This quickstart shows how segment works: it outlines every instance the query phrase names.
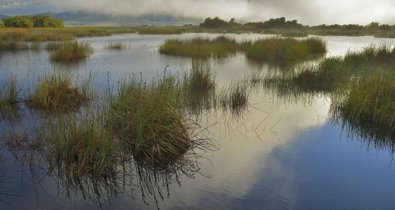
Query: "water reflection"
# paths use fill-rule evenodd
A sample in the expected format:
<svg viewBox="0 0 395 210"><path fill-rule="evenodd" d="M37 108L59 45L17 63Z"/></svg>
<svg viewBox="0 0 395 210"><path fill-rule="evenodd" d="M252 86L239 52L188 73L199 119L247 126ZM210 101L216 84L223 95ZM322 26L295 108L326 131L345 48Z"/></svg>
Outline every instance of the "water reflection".
<svg viewBox="0 0 395 210"><path fill-rule="evenodd" d="M366 122L359 122L353 121L341 115L340 111L336 110L332 110L332 119L334 123L341 126L343 132L348 138L352 139L356 139L363 142L367 148L372 147L376 149L380 149L388 151L391 153L395 153L395 134L392 129L388 129L377 125L372 125L372 123Z"/></svg>
<svg viewBox="0 0 395 210"><path fill-rule="evenodd" d="M205 147L202 146L198 149L190 150L176 161L162 166L154 166L145 164L130 157L124 160L114 168L113 173L107 173L102 176L90 174L84 174L76 176L68 171L65 171L63 166L48 162L47 155L41 143L30 139L28 134L20 134L18 132L9 134L7 146L21 166L21 171L32 177L32 181L39 186L56 186L56 194L47 194L54 198L61 195L70 200L72 200L79 197L94 204L96 207L105 209L111 208L113 199L123 198L127 200L130 199L141 198L144 204L148 206L155 204L155 208L160 209L161 202L171 198L170 189L176 187L182 188L182 180L190 179L194 179L198 176L209 178L200 171L200 159L206 160L204 148L209 149L214 149L213 145Z"/></svg>

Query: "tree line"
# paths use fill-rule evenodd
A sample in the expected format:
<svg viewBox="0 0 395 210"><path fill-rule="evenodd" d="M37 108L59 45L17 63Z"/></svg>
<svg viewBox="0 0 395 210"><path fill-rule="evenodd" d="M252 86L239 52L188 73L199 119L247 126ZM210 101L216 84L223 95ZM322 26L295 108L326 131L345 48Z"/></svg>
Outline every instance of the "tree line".
<svg viewBox="0 0 395 210"><path fill-rule="evenodd" d="M12 17L8 17L3 19L4 26L7 27L28 28L63 28L64 26L63 21L59 19L53 18L49 16L16 16Z"/></svg>

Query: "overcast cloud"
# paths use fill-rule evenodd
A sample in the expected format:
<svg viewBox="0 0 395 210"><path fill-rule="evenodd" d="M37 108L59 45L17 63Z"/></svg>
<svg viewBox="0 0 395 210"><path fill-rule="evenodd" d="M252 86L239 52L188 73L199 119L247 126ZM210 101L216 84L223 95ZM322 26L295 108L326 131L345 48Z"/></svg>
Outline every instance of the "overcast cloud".
<svg viewBox="0 0 395 210"><path fill-rule="evenodd" d="M43 8L50 10L63 11L75 11L79 10L116 15L129 15L160 14L199 18L218 16L225 19L229 19L233 17L239 20L263 20L274 17L284 16L290 19L297 19L301 22L306 24L335 23L354 23L365 24L374 21L385 23L395 24L395 0L331 0L33 0L38 4L43 5ZM13 0L0 0L0 11L5 8L22 6L26 8L33 1Z"/></svg>

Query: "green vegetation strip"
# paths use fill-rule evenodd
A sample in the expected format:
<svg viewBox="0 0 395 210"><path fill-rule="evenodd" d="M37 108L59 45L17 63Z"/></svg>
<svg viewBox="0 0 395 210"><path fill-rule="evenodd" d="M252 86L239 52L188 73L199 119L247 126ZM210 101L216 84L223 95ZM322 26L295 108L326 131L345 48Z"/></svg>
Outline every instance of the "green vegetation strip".
<svg viewBox="0 0 395 210"><path fill-rule="evenodd" d="M280 62L284 61L288 62L305 60L313 56L326 53L326 46L325 42L317 38L309 38L300 40L289 38L274 38L262 39L252 42L245 42L239 43L232 39L222 36L221 36L212 40L203 38L197 38L190 40L168 40L160 47L159 52L163 54L189 57L196 58L208 58L212 57L221 58L236 54L238 52L244 52L249 59L272 62Z"/></svg>

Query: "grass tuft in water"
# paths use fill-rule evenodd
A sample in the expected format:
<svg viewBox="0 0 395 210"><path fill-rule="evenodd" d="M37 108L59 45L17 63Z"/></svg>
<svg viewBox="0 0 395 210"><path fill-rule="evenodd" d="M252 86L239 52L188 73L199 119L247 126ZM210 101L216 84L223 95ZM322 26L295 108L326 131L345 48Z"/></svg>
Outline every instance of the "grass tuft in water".
<svg viewBox="0 0 395 210"><path fill-rule="evenodd" d="M63 62L71 62L76 61L83 60L89 57L93 50L89 44L87 43L70 42L66 42L61 44L61 46L57 46L53 45L51 46L47 46L47 49L54 49L51 54L50 57L52 61Z"/></svg>
<svg viewBox="0 0 395 210"><path fill-rule="evenodd" d="M106 49L115 50L119 50L126 49L127 47L127 45L120 42L115 42L117 43L111 43L106 45L105 48Z"/></svg>
<svg viewBox="0 0 395 210"><path fill-rule="evenodd" d="M210 63L205 62L200 60L192 60L192 69L188 72L184 74L183 83L183 93L184 105L192 112L197 114L209 109L213 107L213 103L215 96L216 85L214 76L211 71L210 67Z"/></svg>
<svg viewBox="0 0 395 210"><path fill-rule="evenodd" d="M30 49L30 47L27 43L23 42L13 41L0 41L0 51L13 51L22 50L26 50Z"/></svg>
<svg viewBox="0 0 395 210"><path fill-rule="evenodd" d="M236 54L239 49L238 43L233 39L228 38L223 36L221 36L212 40L204 38L195 38L191 40L178 40L174 39L168 40L160 47L159 52L162 54L181 56L204 59L212 57L218 58L222 58L230 56Z"/></svg>
<svg viewBox="0 0 395 210"><path fill-rule="evenodd" d="M3 89L0 90L0 117L11 118L15 118L18 114L17 110L18 100L18 94L16 78L14 75L10 76L6 85Z"/></svg>
<svg viewBox="0 0 395 210"><path fill-rule="evenodd" d="M17 88L16 77L14 76L10 76L7 83L6 87L4 88L0 91L0 107L7 106L13 106L17 105L18 101L18 93Z"/></svg>
<svg viewBox="0 0 395 210"><path fill-rule="evenodd" d="M189 150L193 144L190 125L183 112L181 101L181 90L179 82L173 76L165 76L159 81L154 81L149 85L140 81L133 79L123 83L119 90L119 96L110 101L111 107L109 121L112 131L123 144L125 149L129 149L136 159L140 160L147 164L152 165L165 164L175 161Z"/></svg>
<svg viewBox="0 0 395 210"><path fill-rule="evenodd" d="M100 117L85 113L81 116L59 116L45 131L40 133L39 139L49 139L50 146L47 151L47 157L51 168L57 168L58 171L66 173L71 177L78 177L89 174L97 177L101 177L112 174L115 170L117 157L116 150L111 133L107 132L107 130L103 128L103 117Z"/></svg>
<svg viewBox="0 0 395 210"><path fill-rule="evenodd" d="M239 113L247 107L248 105L249 94L247 85L241 83L234 85L230 85L227 89L223 89L219 94L217 98L218 101L220 106L225 110L231 110L233 114L234 113Z"/></svg>
<svg viewBox="0 0 395 210"><path fill-rule="evenodd" d="M287 61L285 62L305 60L313 56L326 53L326 44L323 40L316 38L299 39L287 38L268 38L264 39L261 39L249 44L245 43L244 45L246 53L247 58L255 60L261 60L269 62L276 62Z"/></svg>
<svg viewBox="0 0 395 210"><path fill-rule="evenodd" d="M395 77L394 73L388 74L376 73L365 77L363 77L353 83L348 94L344 98L344 99L334 105L335 109L335 117L344 119L344 120L354 127L363 128L361 130L370 131L366 133L375 133L374 135L384 136L393 140L395 139L395 85L394 81Z"/></svg>
<svg viewBox="0 0 395 210"><path fill-rule="evenodd" d="M89 100L91 96L91 92L87 86L83 87L73 87L70 76L62 74L56 74L51 76L45 76L40 81L33 94L28 97L27 103L30 107L43 110L50 111L65 111L69 110L76 109L85 102Z"/></svg>

